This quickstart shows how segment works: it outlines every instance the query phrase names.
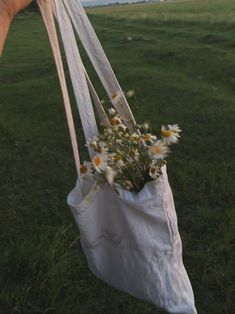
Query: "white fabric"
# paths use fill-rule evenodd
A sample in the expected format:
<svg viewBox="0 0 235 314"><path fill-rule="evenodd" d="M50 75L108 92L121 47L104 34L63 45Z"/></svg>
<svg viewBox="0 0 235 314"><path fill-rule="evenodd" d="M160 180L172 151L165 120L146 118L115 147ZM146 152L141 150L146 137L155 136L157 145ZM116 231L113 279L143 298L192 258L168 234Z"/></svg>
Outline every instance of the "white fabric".
<svg viewBox="0 0 235 314"><path fill-rule="evenodd" d="M100 186L90 177L85 177L81 189L80 182L68 196L68 202L81 233L81 243L87 258L90 270L99 278L118 289L125 291L136 297L150 301L156 305L163 308L171 313L188 314L197 314L194 304L194 297L190 282L182 261L182 246L177 224L177 220L172 193L169 185L165 166L162 177L146 184L142 191L137 194L120 189L118 194L108 185Z"/></svg>
<svg viewBox="0 0 235 314"><path fill-rule="evenodd" d="M100 43L88 18L79 0L72 0L68 1L63 1L65 6L66 7L81 41L102 83L108 95L114 106L124 119L126 124L131 127L135 124L135 120L133 116L127 101L116 78L108 60Z"/></svg>
<svg viewBox="0 0 235 314"><path fill-rule="evenodd" d="M91 138L92 138L98 134L98 130L97 127L93 108L88 87L83 65L78 49L69 16L68 16L63 4L62 0L54 0L55 13L59 25L62 38L63 41L69 69L74 92L84 132L86 141ZM89 152L91 159L94 154L93 150L89 147Z"/></svg>
<svg viewBox="0 0 235 314"><path fill-rule="evenodd" d="M63 98L67 121L70 136L71 140L76 169L79 177L80 173L80 161L78 149L75 129L73 119L70 102L69 96L66 83L62 60L60 52L56 29L52 12L52 8L50 0L37 0L38 4L40 8L42 15L49 37L54 57L61 88Z"/></svg>
<svg viewBox="0 0 235 314"><path fill-rule="evenodd" d="M54 14L58 22L64 46L74 92L84 131L86 140L93 137L93 136L97 135L97 131L96 122L92 105L90 94L93 100L95 106L97 110L101 123L107 125L109 121L103 107L93 86L85 69L82 61L80 56L71 22L66 10L62 1L55 0L53 1L54 7ZM83 108L86 107L86 110Z"/></svg>

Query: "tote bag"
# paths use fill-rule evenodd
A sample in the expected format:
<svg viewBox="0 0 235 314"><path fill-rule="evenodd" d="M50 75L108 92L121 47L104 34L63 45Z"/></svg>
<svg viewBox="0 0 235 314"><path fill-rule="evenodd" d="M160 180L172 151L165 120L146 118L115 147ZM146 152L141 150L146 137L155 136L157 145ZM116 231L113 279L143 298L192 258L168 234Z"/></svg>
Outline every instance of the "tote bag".
<svg viewBox="0 0 235 314"><path fill-rule="evenodd" d="M89 56L113 104L118 112L126 117L127 124L133 125L135 121L127 102L99 42L79 1L73 0L68 2L60 0L38 0L41 10L47 28L53 51L59 76L72 143L75 162L78 172L78 179L75 187L68 196L67 201L80 231L82 248L86 256L89 268L96 276L114 287L141 299L147 300L171 313L188 314L196 314L193 291L182 259L182 245L177 224L177 219L172 192L168 180L166 166L162 169L163 174L159 178L147 183L139 193L131 192L118 187L118 193L108 184L99 185L91 174L81 177L79 171L80 163L76 138L64 72L53 17L52 11L58 22L64 46L79 111L82 121L86 139L97 132L96 121L92 106L93 102L102 121L108 123L107 117L85 70L78 51L71 23L72 21ZM120 96L116 103L114 94ZM79 88L83 89L78 93Z"/></svg>

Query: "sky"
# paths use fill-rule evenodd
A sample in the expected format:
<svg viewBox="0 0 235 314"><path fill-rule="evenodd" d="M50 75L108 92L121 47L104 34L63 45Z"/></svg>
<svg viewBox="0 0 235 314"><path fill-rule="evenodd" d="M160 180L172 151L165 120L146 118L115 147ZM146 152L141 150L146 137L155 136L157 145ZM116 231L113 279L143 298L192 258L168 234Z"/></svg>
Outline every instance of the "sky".
<svg viewBox="0 0 235 314"><path fill-rule="evenodd" d="M137 2L142 0L82 0L82 3L86 5L99 5L103 4L101 5L112 3L117 3L117 2L121 3L132 2Z"/></svg>

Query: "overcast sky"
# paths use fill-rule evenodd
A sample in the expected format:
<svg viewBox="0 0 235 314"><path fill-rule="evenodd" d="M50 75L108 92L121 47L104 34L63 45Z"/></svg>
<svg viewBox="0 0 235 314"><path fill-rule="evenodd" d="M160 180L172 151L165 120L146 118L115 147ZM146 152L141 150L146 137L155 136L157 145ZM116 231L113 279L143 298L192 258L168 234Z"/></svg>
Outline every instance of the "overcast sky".
<svg viewBox="0 0 235 314"><path fill-rule="evenodd" d="M97 5L102 4L114 3L119 2L119 3L132 2L137 2L142 0L80 0L83 2L81 3L87 4L91 3L92 5L97 4Z"/></svg>

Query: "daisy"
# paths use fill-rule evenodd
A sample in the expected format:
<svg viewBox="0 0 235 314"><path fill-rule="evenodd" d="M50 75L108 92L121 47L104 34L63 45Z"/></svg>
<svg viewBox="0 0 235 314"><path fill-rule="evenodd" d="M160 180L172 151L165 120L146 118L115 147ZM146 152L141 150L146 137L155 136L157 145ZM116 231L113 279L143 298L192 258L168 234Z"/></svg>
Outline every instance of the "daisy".
<svg viewBox="0 0 235 314"><path fill-rule="evenodd" d="M97 141L99 141L99 139L96 135L95 137L91 138L88 139L86 143L86 146L90 146L94 149L98 148L97 147Z"/></svg>
<svg viewBox="0 0 235 314"><path fill-rule="evenodd" d="M149 174L152 179L155 179L161 175L161 171L159 166L157 165L151 164L149 170Z"/></svg>
<svg viewBox="0 0 235 314"><path fill-rule="evenodd" d="M162 126L161 131L162 138L165 143L169 145L175 143L177 143L180 136L181 129L179 128L177 124L174 125Z"/></svg>
<svg viewBox="0 0 235 314"><path fill-rule="evenodd" d="M110 116L115 116L117 114L114 108L109 108L108 111Z"/></svg>
<svg viewBox="0 0 235 314"><path fill-rule="evenodd" d="M117 125L118 130L123 131L124 131L128 128L122 123Z"/></svg>
<svg viewBox="0 0 235 314"><path fill-rule="evenodd" d="M125 165L123 161L122 156L120 154L116 154L114 157L115 166L117 166L119 168L123 167Z"/></svg>
<svg viewBox="0 0 235 314"><path fill-rule="evenodd" d="M134 134L131 134L130 139L133 143L138 143L138 139L141 137L136 133L132 133Z"/></svg>
<svg viewBox="0 0 235 314"><path fill-rule="evenodd" d="M107 166L104 170L104 174L109 184L112 185L114 180L115 173L111 167Z"/></svg>
<svg viewBox="0 0 235 314"><path fill-rule="evenodd" d="M101 154L103 153L107 153L108 149L107 145L105 144L107 143L101 142L100 141L94 149L95 151Z"/></svg>
<svg viewBox="0 0 235 314"><path fill-rule="evenodd" d="M178 124L173 124L175 125L168 125L168 128L173 132L176 134L176 133L180 133L182 131L179 127Z"/></svg>
<svg viewBox="0 0 235 314"><path fill-rule="evenodd" d="M124 183L125 188L128 190L132 190L133 189L133 185L131 181L127 180L125 180Z"/></svg>
<svg viewBox="0 0 235 314"><path fill-rule="evenodd" d="M148 131L149 129L150 128L148 123L146 122L144 122L141 126L141 127L144 131Z"/></svg>
<svg viewBox="0 0 235 314"><path fill-rule="evenodd" d="M122 139L116 139L116 144L117 144L121 145L123 141Z"/></svg>
<svg viewBox="0 0 235 314"><path fill-rule="evenodd" d="M122 121L119 117L115 116L114 117L110 119L110 122L111 126L121 125L122 123Z"/></svg>
<svg viewBox="0 0 235 314"><path fill-rule="evenodd" d="M80 172L83 177L83 175L87 175L91 174L91 163L86 161L84 161L82 165L80 167Z"/></svg>
<svg viewBox="0 0 235 314"><path fill-rule="evenodd" d="M142 138L145 142L150 141L148 142L154 143L152 142L157 140L157 137L156 136L149 133L145 133L147 134L144 134L141 136Z"/></svg>
<svg viewBox="0 0 235 314"><path fill-rule="evenodd" d="M153 145L149 147L149 152L150 156L154 159L162 159L167 156L168 152L169 154L169 149L162 140L157 140Z"/></svg>
<svg viewBox="0 0 235 314"><path fill-rule="evenodd" d="M96 171L100 173L101 172L106 168L107 164L108 157L107 154L101 153L103 154L99 154L95 155L93 159L92 160L93 167L94 167Z"/></svg>
<svg viewBox="0 0 235 314"><path fill-rule="evenodd" d="M129 98L133 97L135 94L134 90L128 90L130 91L126 92L126 96Z"/></svg>
<svg viewBox="0 0 235 314"><path fill-rule="evenodd" d="M106 127L104 130L104 134L108 136L111 135L112 135L113 131L111 127Z"/></svg>

